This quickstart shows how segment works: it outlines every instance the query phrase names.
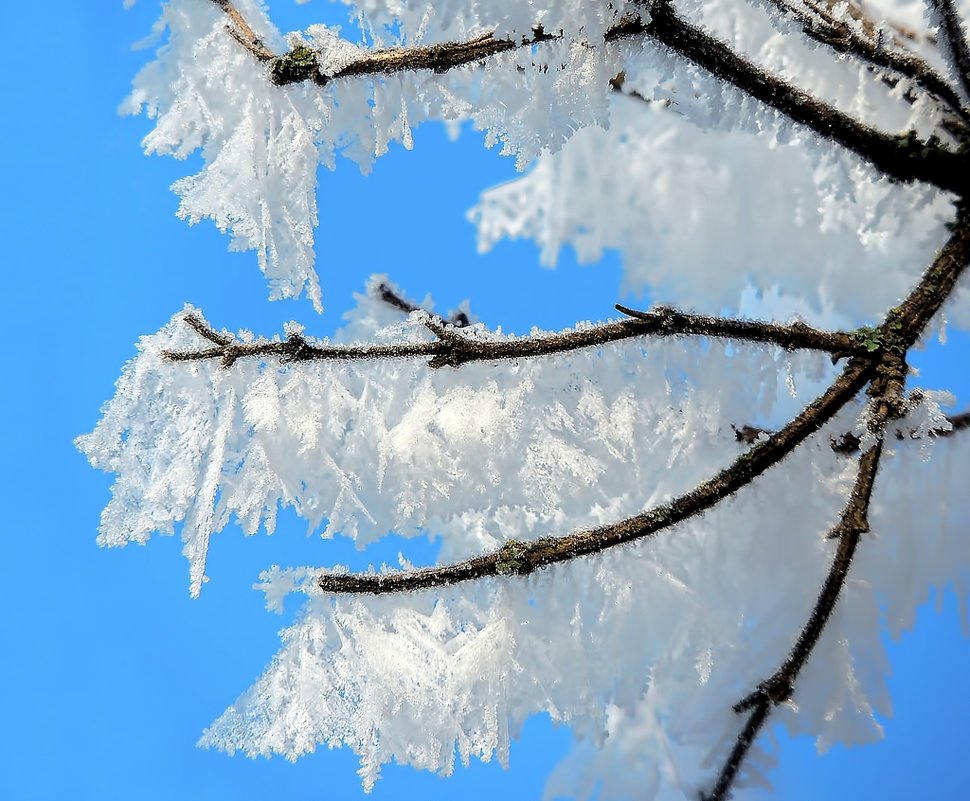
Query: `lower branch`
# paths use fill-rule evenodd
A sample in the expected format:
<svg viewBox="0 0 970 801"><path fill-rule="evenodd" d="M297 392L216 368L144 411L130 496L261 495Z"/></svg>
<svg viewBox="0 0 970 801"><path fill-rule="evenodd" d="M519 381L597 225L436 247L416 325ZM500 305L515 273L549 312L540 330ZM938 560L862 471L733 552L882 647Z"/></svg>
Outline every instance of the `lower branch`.
<svg viewBox="0 0 970 801"><path fill-rule="evenodd" d="M386 594L442 587L466 581L502 575L524 576L550 565L589 555L649 536L704 512L748 484L790 453L802 442L817 431L869 382L876 366L873 361L855 357L828 390L779 432L758 443L728 467L690 491L656 508L616 523L559 537L550 537L528 542L512 540L499 549L463 562L402 572L320 575L318 586L326 593Z"/></svg>

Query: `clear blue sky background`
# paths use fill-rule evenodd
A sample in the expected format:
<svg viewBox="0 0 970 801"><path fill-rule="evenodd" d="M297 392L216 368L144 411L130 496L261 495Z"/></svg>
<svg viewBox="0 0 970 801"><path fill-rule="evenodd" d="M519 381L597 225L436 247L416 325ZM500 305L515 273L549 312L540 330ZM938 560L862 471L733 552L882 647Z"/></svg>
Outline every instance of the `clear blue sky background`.
<svg viewBox="0 0 970 801"><path fill-rule="evenodd" d="M620 279L617 262L579 269L567 255L557 272L540 270L530 243L504 245L485 258L474 255L474 232L462 217L481 189L511 176L512 162L482 148L478 133L449 144L439 127L419 130L412 154L397 149L365 180L347 162L323 179L319 251L330 251L322 278L328 312L318 319L307 302L270 303L253 254L226 254L226 240L208 223L191 229L174 217L176 200L166 187L196 165L142 157L138 144L148 127L144 119L119 119L114 111L145 56L128 48L148 31L158 4L145 0L125 14L119 0L96 4L58 1L10 4L6 10L0 159L5 187L2 218L6 280L0 325L11 367L0 400L3 437L4 576L0 800L42 800L327 798L342 801L363 798L352 753L323 751L293 764L280 759L254 761L194 748L199 733L256 677L278 646L277 631L287 620L267 613L251 582L269 565L368 561L344 543L305 539L301 523L249 540L230 530L213 540L208 583L199 601L188 599L186 565L176 538L158 538L144 548L104 551L94 545L99 514L108 498L109 477L90 468L71 442L91 429L139 335L156 331L186 300L199 305L216 325L273 333L289 318L306 322L310 333L331 332L370 272L386 271L416 298L431 290L444 309L469 296L482 320L517 331L609 316ZM964 797L970 782L967 730L970 647L960 636L953 598L948 596L942 616L924 609L917 629L891 648L896 714L881 745L814 758L810 741L782 744L777 797L782 799ZM536 720L513 747L510 771L476 763L449 780L390 766L372 799L539 798L544 776L566 748L568 733ZM924 357L926 386L950 386L968 403L967 336L953 336L946 354L936 349ZM298 10L288 0L276 0L273 11L282 26L344 12L319 2ZM417 200L400 202L403 185Z"/></svg>

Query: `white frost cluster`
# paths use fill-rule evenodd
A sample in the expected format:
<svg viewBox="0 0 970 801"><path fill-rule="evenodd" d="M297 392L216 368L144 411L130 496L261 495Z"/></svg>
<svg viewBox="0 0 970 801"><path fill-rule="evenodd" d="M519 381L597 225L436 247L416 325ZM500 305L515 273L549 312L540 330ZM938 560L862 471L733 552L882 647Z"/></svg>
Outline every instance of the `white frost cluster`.
<svg viewBox="0 0 970 801"><path fill-rule="evenodd" d="M274 53L304 42L318 53L321 75L334 74L368 48L460 41L492 31L514 40L531 36L534 27L563 34L558 40L497 55L485 63L442 73L408 72L281 88L270 85L263 65L225 32L227 17L214 2L174 0L166 5L159 25L169 33L155 60L139 74L125 109L146 111L158 121L144 142L147 151L183 157L199 149L205 162L201 172L176 182L181 215L192 223L208 217L232 235L232 248L255 250L275 297L293 297L306 290L319 309L322 302L314 255L317 165L333 169L340 154L367 171L395 140L410 148L412 127L428 120L471 121L524 168L539 159L522 181L487 193L475 214L484 248L502 236L535 236L550 264L563 243L573 244L585 259L610 246L623 251L628 287L644 287L716 310L737 307L739 279L762 291L781 285L823 308L857 295L838 278L861 251L874 270L902 265L898 279L879 283L884 292L869 295L879 310L912 278L913 251L942 236L938 220L947 214L947 200L931 190L887 185L851 155L831 155L815 138L648 39L603 43L604 34L621 19L647 12L643 3L560 0L541 5L500 0L435 4L434 11L415 0L367 0L355 6L363 43L352 42L339 30L316 25L286 40L273 28L257 0L235 4ZM913 128L924 136L941 132L942 109L903 80L890 89L870 69L806 43L788 20L723 0L690 3L677 10L764 66L838 107L890 133ZM738 277L732 284L696 280L705 248L693 233L702 228L735 243L721 272ZM819 238L809 250L830 262L807 270L805 254L778 260L769 235L788 241L792 225L803 243ZM622 72L625 90L649 102L609 104L610 80ZM737 179L756 171L764 184L738 200ZM576 179L592 190L587 204L562 201ZM673 283L710 289L710 298L681 297ZM869 310L848 310L850 318L872 320ZM813 287L804 286L821 270L828 277ZM762 224L762 209L770 210L771 225ZM886 12L909 15L909 5Z"/></svg>
<svg viewBox="0 0 970 801"><path fill-rule="evenodd" d="M633 97L616 97L611 104L611 128L590 127L578 132L557 154L544 154L523 177L485 191L469 216L478 228L479 249L486 252L503 239L532 238L540 249L543 263L552 267L564 246L572 246L581 262L595 262L610 248L622 253L626 290L648 291L654 300L716 314L727 308L738 311L750 286L761 292L776 289L807 304L807 318L819 324L852 327L876 321L915 285L930 255L947 238L944 223L953 213L948 197L930 188L888 182L853 156L820 153L807 134L789 131L789 143L780 146L768 135L739 130L703 130L662 104ZM951 317L961 328L970 325L970 308L965 301L952 307Z"/></svg>

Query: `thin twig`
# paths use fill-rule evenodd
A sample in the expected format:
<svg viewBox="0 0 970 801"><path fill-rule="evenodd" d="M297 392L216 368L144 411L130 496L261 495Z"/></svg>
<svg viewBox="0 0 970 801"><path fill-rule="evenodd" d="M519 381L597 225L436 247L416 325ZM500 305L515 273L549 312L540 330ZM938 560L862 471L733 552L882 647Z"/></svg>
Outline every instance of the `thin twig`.
<svg viewBox="0 0 970 801"><path fill-rule="evenodd" d="M952 290L970 260L970 218L965 207L960 206L950 239L939 252L917 286L900 306L890 310L879 330L880 344L875 376L867 391L871 399L870 431L877 437L875 445L860 456L858 473L848 504L829 536L840 539L835 556L812 611L792 649L777 671L734 706L736 713L751 713L720 771L710 794L700 796L703 801L726 801L743 762L774 707L791 698L798 675L811 656L838 600L862 534L869 531L868 510L883 447L883 439L887 424L903 415L906 409L903 393L906 372L905 355Z"/></svg>
<svg viewBox="0 0 970 801"><path fill-rule="evenodd" d="M607 344L640 336L701 336L773 344L790 350L804 349L828 352L836 358L866 355L866 347L850 333L822 331L798 322L788 325L687 314L665 307L642 313L618 305L619 310L635 318L549 334L536 334L514 339L490 339L458 334L458 327L432 315L426 316L424 323L436 336L437 340L420 343L344 345L315 344L293 332L283 341L260 340L248 343L235 341L217 333L193 314L186 314L185 321L216 346L196 351L163 351L162 356L175 361L202 361L218 359L228 368L241 358L277 357L287 362L319 360L365 360L379 358L410 358L430 355L429 367L456 366L471 362L537 357ZM406 302L388 302L400 309Z"/></svg>
<svg viewBox="0 0 970 801"><path fill-rule="evenodd" d="M385 303L407 314L416 311L425 311L430 315L434 314L428 311L397 293L386 284L382 282L377 287L377 297ZM438 315L434 315L457 328L463 328L470 325L470 320L465 312L459 311L453 314L446 320Z"/></svg>
<svg viewBox="0 0 970 801"><path fill-rule="evenodd" d="M724 801L728 796L742 764L767 720L773 707L786 701L791 697L797 677L811 655L836 605L862 534L869 531L868 509L882 450L882 440L860 457L859 471L848 503L833 531L839 540L835 556L812 611L793 648L779 669L768 679L760 683L757 689L735 705L734 710L740 714L747 711L751 713L722 767L710 793L701 796L702 801Z"/></svg>
<svg viewBox="0 0 970 801"><path fill-rule="evenodd" d="M965 155L952 152L935 142L922 142L915 135L892 137L863 124L846 114L758 67L721 42L679 18L667 0L662 0L652 8L649 23L636 18L625 18L604 34L606 43L643 35L649 37L826 139L837 143L855 153L891 178L902 181L919 180L960 195L967 188L970 163ZM333 74L324 75L312 50L302 45L289 54L273 58L270 76L278 85L311 80L323 86L333 80L355 76L386 75L409 70L428 70L440 72L483 61L496 54L561 38L536 28L532 38L519 41L495 38L490 32L465 42L449 42L423 47L382 49L365 53ZM232 8L231 3L212 0L222 7Z"/></svg>
<svg viewBox="0 0 970 801"><path fill-rule="evenodd" d="M222 9L231 21L226 27L227 33L248 50L260 61L269 61L276 58L275 54L265 46L260 37L256 34L240 12L235 7L230 0L210 0L217 6Z"/></svg>
<svg viewBox="0 0 970 801"><path fill-rule="evenodd" d="M954 415L945 415L950 427L938 427L930 430L929 435L935 438L944 438L952 436L959 431L970 428L970 410ZM861 442L860 438L851 432L847 432L831 440L831 447L834 452L849 455L857 453L860 448ZM772 430L749 425L743 425L739 427L733 427L737 441L750 445L755 443L763 436L768 436L772 434ZM898 428L891 432L897 441L911 440L917 438L917 433L914 429L906 431Z"/></svg>
<svg viewBox="0 0 970 801"><path fill-rule="evenodd" d="M679 18L667 0L663 0L654 7L646 33L690 61L826 139L837 143L850 150L891 178L902 181L920 180L959 195L967 191L970 180L970 162L963 156L938 145L920 141L914 136L891 137L859 122L846 114L756 66L725 44Z"/></svg>

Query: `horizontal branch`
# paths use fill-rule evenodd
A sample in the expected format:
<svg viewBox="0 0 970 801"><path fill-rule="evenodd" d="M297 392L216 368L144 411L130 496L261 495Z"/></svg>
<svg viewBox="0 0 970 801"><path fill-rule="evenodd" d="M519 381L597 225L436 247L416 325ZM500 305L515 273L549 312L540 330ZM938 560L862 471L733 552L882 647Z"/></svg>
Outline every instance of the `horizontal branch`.
<svg viewBox="0 0 970 801"><path fill-rule="evenodd" d="M496 38L491 31L469 40L441 43L425 46L386 48L363 52L360 57L332 73L322 73L311 48L296 47L289 53L274 57L270 75L274 83L281 86L310 80L320 86L342 78L373 75L391 75L399 72L425 70L441 74L452 69L482 62L499 54L559 39L561 35L546 32L540 25L532 30L532 36L517 40ZM625 18L605 32L604 41L608 43L641 34L644 28L637 19Z"/></svg>
<svg viewBox="0 0 970 801"><path fill-rule="evenodd" d="M774 435L756 444L728 467L690 491L663 505L616 523L555 538L545 538L529 542L511 541L498 550L458 563L403 572L379 574L324 574L319 577L319 587L326 593L353 593L384 594L440 587L491 576L514 575L525 576L550 565L597 553L610 548L644 538L704 512L748 484L794 450L803 441L818 430L867 384L872 376L875 362L862 358L853 358L833 385L790 423Z"/></svg>
<svg viewBox="0 0 970 801"><path fill-rule="evenodd" d="M705 336L724 339L772 344L789 349L807 349L828 352L835 358L866 355L867 349L861 338L850 333L823 331L798 322L788 325L687 314L663 306L645 313L617 305L617 309L633 318L550 334L536 334L514 339L483 339L460 333L457 326L424 311L424 323L437 338L432 341L416 343L333 345L314 344L298 333L290 333L285 340L260 340L253 342L239 342L216 332L193 313L183 319L214 346L195 351L163 351L162 356L174 361L204 361L217 359L228 369L239 359L275 357L287 363L320 360L366 360L384 358L431 357L428 365L434 368L445 366L457 367L470 362L538 357L603 345L641 336ZM409 304L390 293L399 303L390 303L404 310Z"/></svg>

